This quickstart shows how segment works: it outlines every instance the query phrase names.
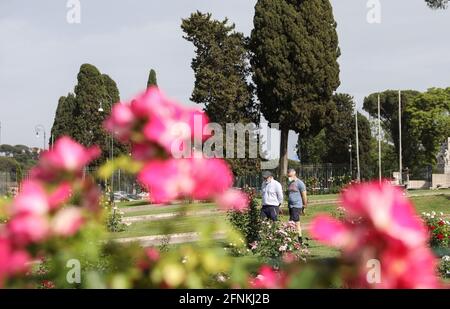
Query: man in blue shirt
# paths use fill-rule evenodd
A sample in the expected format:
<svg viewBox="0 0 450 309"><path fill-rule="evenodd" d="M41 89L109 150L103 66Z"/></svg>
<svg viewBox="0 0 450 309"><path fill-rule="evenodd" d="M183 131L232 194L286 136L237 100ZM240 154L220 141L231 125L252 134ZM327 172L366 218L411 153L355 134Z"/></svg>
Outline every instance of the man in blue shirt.
<svg viewBox="0 0 450 309"><path fill-rule="evenodd" d="M270 219L276 222L278 218L279 208L283 201L283 192L282 187L280 183L274 179L272 173L269 171L264 171L262 175L264 180L262 186L261 190L262 196L262 202L261 217L264 219Z"/></svg>
<svg viewBox="0 0 450 309"><path fill-rule="evenodd" d="M289 169L288 174L289 179L288 188L288 203L290 219L288 220L295 222L296 224L299 237L299 242L303 243L302 235L302 231L300 221L300 215L304 214L304 210L307 206L307 197L306 186L301 180L297 178L295 169Z"/></svg>

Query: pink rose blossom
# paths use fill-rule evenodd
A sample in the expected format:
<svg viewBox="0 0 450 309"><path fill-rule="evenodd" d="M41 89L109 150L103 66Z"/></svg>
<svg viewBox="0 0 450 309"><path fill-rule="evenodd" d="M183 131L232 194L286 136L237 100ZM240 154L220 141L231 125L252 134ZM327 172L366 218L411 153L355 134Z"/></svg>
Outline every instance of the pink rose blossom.
<svg viewBox="0 0 450 309"><path fill-rule="evenodd" d="M273 289L284 288L286 284L286 276L284 273L275 271L270 267L264 264L260 269L257 277L250 281L250 287L258 289Z"/></svg>
<svg viewBox="0 0 450 309"><path fill-rule="evenodd" d="M341 202L346 211L344 220L338 220L326 215L317 216L312 223L310 231L312 236L322 243L339 248L343 250L343 258L357 267L359 271L355 277L347 279L349 286L360 287L391 288L435 288L440 286L436 272L436 260L427 244L427 232L425 227L416 215L410 202L404 197L402 192L392 187L388 182L374 182L352 185L343 194ZM367 262L372 259L380 260L381 270L381 283L370 284L367 279ZM355 224L355 217L359 217Z"/></svg>
<svg viewBox="0 0 450 309"><path fill-rule="evenodd" d="M72 188L71 184L67 182L62 182L64 183L59 184L56 189L55 189L49 194L48 198L49 204L51 209L55 209L60 207L63 204L69 200L71 194Z"/></svg>
<svg viewBox="0 0 450 309"><path fill-rule="evenodd" d="M222 194L232 186L233 182L233 176L228 166L224 160L220 159L214 159L192 158L192 176L194 180L195 186L193 194L192 193L194 199L205 200L217 195Z"/></svg>
<svg viewBox="0 0 450 309"><path fill-rule="evenodd" d="M0 236L0 288L3 287L4 282L5 278L20 272L25 272L27 268L26 264L29 260L29 256L25 251L21 250L15 250L10 242L7 238Z"/></svg>
<svg viewBox="0 0 450 309"><path fill-rule="evenodd" d="M29 214L21 214L13 217L8 223L6 227L8 232L14 243L21 245L26 245L29 243L34 243L39 242L43 240L48 236L49 228L49 224L47 218L39 215Z"/></svg>
<svg viewBox="0 0 450 309"><path fill-rule="evenodd" d="M25 213L30 214L41 215L45 214L49 211L50 207L48 198L46 193L43 187L39 182L33 181L28 180L23 182L21 191L14 201L12 205L12 210L13 214L21 214Z"/></svg>
<svg viewBox="0 0 450 309"><path fill-rule="evenodd" d="M151 200L155 203L166 203L184 195L188 195L193 190L194 186L193 179L191 178L189 162L183 159L178 160L172 159L170 160L158 160L150 161L141 171L138 176L138 180L149 190Z"/></svg>
<svg viewBox="0 0 450 309"><path fill-rule="evenodd" d="M218 197L216 201L220 209L224 210L228 210L243 211L248 208L249 199L248 201L248 196L244 193L238 190L236 190L230 189L223 194Z"/></svg>
<svg viewBox="0 0 450 309"><path fill-rule="evenodd" d="M211 199L224 193L232 185L232 176L226 164L223 160L215 159L191 158L193 159L181 159L153 160L148 162L138 175L138 180L148 189L152 201L156 203L165 203L183 197L189 197L202 200ZM233 195L233 202L238 203L243 203L242 197L236 200L237 195ZM235 204L236 207L242 207L242 204Z"/></svg>
<svg viewBox="0 0 450 309"><path fill-rule="evenodd" d="M73 207L68 207L70 208L65 208L58 211L53 218L51 228L53 234L59 236L68 237L72 236L78 232L84 221L84 219L80 209Z"/></svg>
<svg viewBox="0 0 450 309"><path fill-rule="evenodd" d="M41 156L38 166L31 171L31 177L36 179L45 180L52 180L58 173L63 172L74 173L78 174L82 172L83 167L100 155L100 150L96 145L90 148L86 148L68 137L60 137L55 143L54 147L50 150L44 152Z"/></svg>
<svg viewBox="0 0 450 309"><path fill-rule="evenodd" d="M191 142L195 139L202 141L205 137L203 130L208 122L206 114L199 110L185 107L165 97L158 87L150 87L143 93L139 95L128 104L117 104L113 108L111 117L105 122L105 126L110 132L114 132L122 142L127 142L131 141L132 145L138 144L138 147L132 146L133 150L132 152L136 159L150 159L152 155L158 155L158 149L163 149L167 154L171 154L174 150L179 151L180 144L187 148L189 144L185 144L182 142ZM190 147L183 150L190 151Z"/></svg>

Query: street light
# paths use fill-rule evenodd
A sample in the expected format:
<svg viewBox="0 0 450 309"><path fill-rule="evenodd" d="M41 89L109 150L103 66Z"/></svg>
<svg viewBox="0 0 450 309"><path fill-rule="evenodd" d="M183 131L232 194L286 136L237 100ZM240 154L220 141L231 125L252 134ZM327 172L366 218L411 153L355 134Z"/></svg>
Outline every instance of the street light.
<svg viewBox="0 0 450 309"><path fill-rule="evenodd" d="M352 181L353 179L352 164L352 141L350 140L348 147L349 154L350 160L349 164L350 166L350 174Z"/></svg>
<svg viewBox="0 0 450 309"><path fill-rule="evenodd" d="M39 138L40 131L41 132L43 133L43 150L46 150L46 131L44 126L42 125L36 125L35 128L36 137Z"/></svg>
<svg viewBox="0 0 450 309"><path fill-rule="evenodd" d="M112 172L110 183L110 202L113 207L114 205L114 171ZM111 147L110 158L112 162L114 155L114 146L113 133L111 133ZM105 112L104 111L102 103L104 102L100 101L98 111L101 113ZM113 210L114 212L115 214L115 210ZM110 98L109 94L108 97Z"/></svg>

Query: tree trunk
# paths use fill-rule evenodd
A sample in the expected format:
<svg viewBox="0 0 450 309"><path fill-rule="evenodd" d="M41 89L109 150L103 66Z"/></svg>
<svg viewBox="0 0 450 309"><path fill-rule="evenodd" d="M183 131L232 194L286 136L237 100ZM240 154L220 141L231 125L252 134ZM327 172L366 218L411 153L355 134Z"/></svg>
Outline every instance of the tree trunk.
<svg viewBox="0 0 450 309"><path fill-rule="evenodd" d="M289 129L285 128L281 129L280 147L280 151L279 172L279 180L280 182L283 186L284 189L286 185L286 180L288 165L288 143Z"/></svg>

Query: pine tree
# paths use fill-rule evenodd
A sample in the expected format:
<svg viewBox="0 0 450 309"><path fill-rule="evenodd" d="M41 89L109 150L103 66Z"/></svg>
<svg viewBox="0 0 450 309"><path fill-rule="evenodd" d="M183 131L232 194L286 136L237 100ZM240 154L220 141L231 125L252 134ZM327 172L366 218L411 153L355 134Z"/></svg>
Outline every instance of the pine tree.
<svg viewBox="0 0 450 309"><path fill-rule="evenodd" d="M261 110L265 118L271 123L278 123L281 131L280 156L280 175L285 177L287 170L287 150L289 130L294 130L302 137L315 136L326 124L331 122L335 113L333 104L330 100L333 93L340 84L339 77L339 66L337 60L340 54L335 22L331 5L329 0L259 0L255 8L254 27L251 38L251 48L253 52L252 64L254 71L254 81L257 87L257 94L261 103Z"/></svg>
<svg viewBox="0 0 450 309"><path fill-rule="evenodd" d="M236 32L234 24L229 24L227 19L220 21L212 19L212 15L208 13L204 14L198 11L182 21L182 28L185 34L184 38L193 43L196 50L196 56L191 63L195 74L195 86L190 100L203 105L205 111L212 122L217 123L225 130L227 123L246 125L259 122L259 113L253 98L253 87L249 82L250 71L249 60L249 54L247 46L247 40L242 33ZM235 159L227 159L235 175L240 175L257 172L259 168L259 160L255 158L249 158L249 140L257 144L256 126L246 134L246 145L233 144ZM245 158L237 158L238 149L245 153ZM224 140L224 151L226 154L226 144Z"/></svg>
<svg viewBox="0 0 450 309"><path fill-rule="evenodd" d="M147 84L147 88L151 87L152 86L156 86L156 87L158 86L157 82L156 71L153 69L151 69L149 75Z"/></svg>

